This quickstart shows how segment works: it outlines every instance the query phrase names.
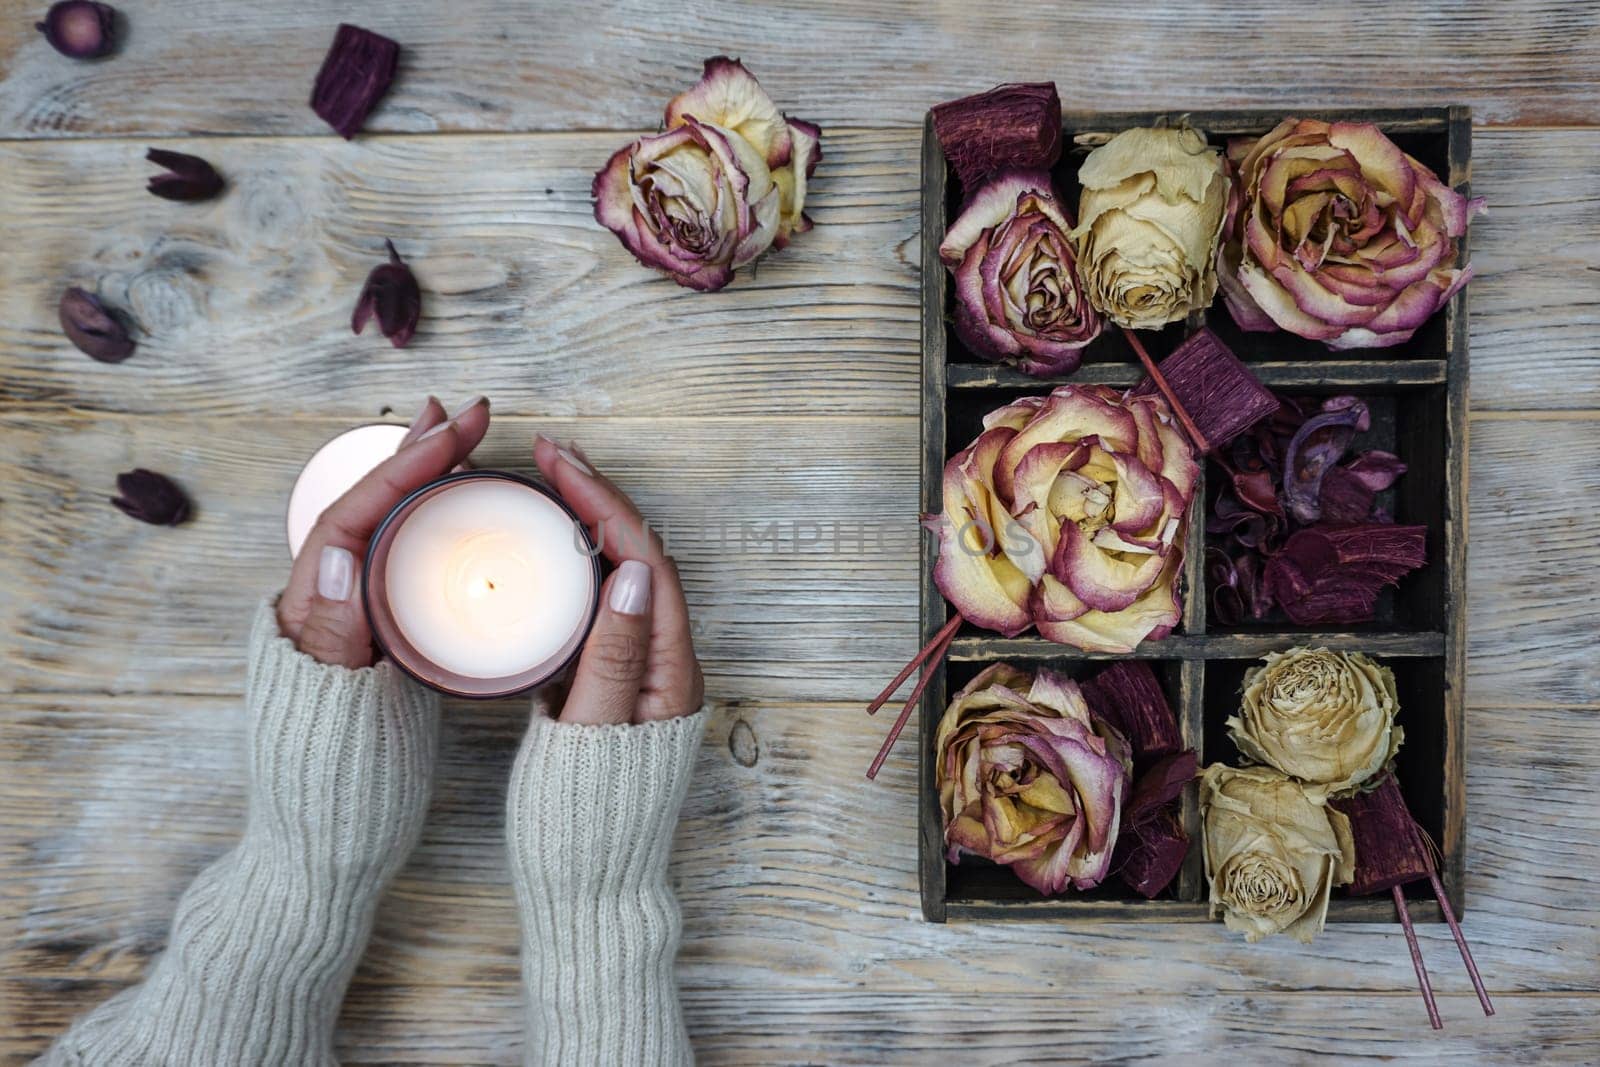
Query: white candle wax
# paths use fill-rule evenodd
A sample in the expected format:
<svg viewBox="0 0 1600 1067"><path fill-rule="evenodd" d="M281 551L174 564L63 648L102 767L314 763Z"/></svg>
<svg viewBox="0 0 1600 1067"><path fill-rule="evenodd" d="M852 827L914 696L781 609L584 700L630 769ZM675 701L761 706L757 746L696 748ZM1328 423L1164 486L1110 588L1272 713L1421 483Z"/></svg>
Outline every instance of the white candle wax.
<svg viewBox="0 0 1600 1067"><path fill-rule="evenodd" d="M594 566L570 515L541 492L514 481L486 478L457 481L426 499L406 515L394 533L384 570L387 604L397 626L420 655L445 670L470 678L504 678L531 670L563 651L588 621L595 590Z"/></svg>

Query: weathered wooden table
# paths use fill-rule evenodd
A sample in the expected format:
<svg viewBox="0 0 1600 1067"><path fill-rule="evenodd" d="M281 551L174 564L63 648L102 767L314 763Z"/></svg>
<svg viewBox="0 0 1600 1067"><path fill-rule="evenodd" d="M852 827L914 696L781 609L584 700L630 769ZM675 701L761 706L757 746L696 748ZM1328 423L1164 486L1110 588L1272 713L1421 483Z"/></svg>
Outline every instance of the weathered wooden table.
<svg viewBox="0 0 1600 1067"><path fill-rule="evenodd" d="M0 1L0 1013L0 1052L17 1061L40 1049L75 1015L135 979L163 943L175 898L195 872L232 844L241 822L241 656L251 605L284 578L283 500L299 461L342 426L412 412L426 392L496 402L485 462L525 467L531 431L574 438L674 533L717 713L680 829L673 873L687 919L680 973L695 1046L705 1063L910 1063L959 1044L970 1062L1250 1057L1585 1061L1600 1057L1600 813L1600 534L1600 13L1593 4L1533 0L1417 5L1234 2L1090 5L818 0L805 4L698 3L691 17L635 0L516 9L496 3L126 0L128 41L115 59L79 65L54 54L31 28L45 0ZM1311 949L1277 941L1249 947L1214 926L925 925L918 919L913 751L906 743L874 786L861 777L884 727L860 707L914 647L919 123L929 104L1003 80L1054 78L1077 109L1470 103L1477 118L1474 187L1492 207L1474 229L1467 927L1500 1013L1484 1020L1442 928L1422 931L1448 1028L1429 1033L1397 927L1334 927ZM364 1063L514 1062L520 1045L515 920L500 841L504 780L525 717L517 706L450 706L439 787L425 840L390 895L342 1016L340 1055ZM783 106L827 131L810 208L818 227L719 294L692 294L639 267L590 217L589 177L619 143L656 125L663 102L721 51L742 56ZM341 17L404 43L401 80L356 143L337 140L305 106L311 78ZM386 236L412 261L428 298L419 337L404 352L347 330L353 297ZM54 304L73 282L124 296L150 336L126 365L95 365L60 338ZM105 502L116 473L139 464L170 472L193 492L198 517L175 531L132 523ZM167 204L143 192L150 144L194 152L217 162L233 186L211 205Z"/></svg>

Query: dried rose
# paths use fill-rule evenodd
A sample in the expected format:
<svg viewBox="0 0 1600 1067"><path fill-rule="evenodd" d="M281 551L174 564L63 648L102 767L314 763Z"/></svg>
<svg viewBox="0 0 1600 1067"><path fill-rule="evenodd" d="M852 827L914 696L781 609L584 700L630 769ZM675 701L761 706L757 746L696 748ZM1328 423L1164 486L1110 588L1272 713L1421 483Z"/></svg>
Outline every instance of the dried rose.
<svg viewBox="0 0 1600 1067"><path fill-rule="evenodd" d="M166 173L152 176L148 182L148 191L160 198L177 201L198 201L212 198L222 190L224 183L217 171L205 160L195 156L153 148L147 152L146 159L165 169Z"/></svg>
<svg viewBox="0 0 1600 1067"><path fill-rule="evenodd" d="M106 363L120 363L132 354L136 346L118 315L107 307L94 295L80 288L70 287L63 293L58 310L59 321L68 339L83 352L98 361Z"/></svg>
<svg viewBox="0 0 1600 1067"><path fill-rule="evenodd" d="M1398 701L1393 672L1364 655L1303 646L1265 656L1265 665L1251 669L1245 675L1239 713L1226 721L1231 739L1247 759L1268 765L1301 782L1311 797L1340 796L1353 792L1391 763L1403 739L1403 729L1394 722Z"/></svg>
<svg viewBox="0 0 1600 1067"><path fill-rule="evenodd" d="M1203 825L1203 851L1213 917L1220 913L1229 929L1242 932L1250 943L1281 931L1308 944L1323 927L1332 888L1352 881L1355 858L1348 818L1340 812L1307 795L1302 786L1273 769L1258 767L1235 769L1218 764L1207 767L1201 778L1199 797Z"/></svg>
<svg viewBox="0 0 1600 1067"><path fill-rule="evenodd" d="M400 46L392 39L350 24L340 24L314 83L310 104L315 113L347 140L360 131L369 115L389 89L397 71Z"/></svg>
<svg viewBox="0 0 1600 1067"><path fill-rule="evenodd" d="M189 517L191 508L188 499L180 488L166 476L144 469L135 470L117 475L118 496L110 500L116 507L131 517L155 525L179 525Z"/></svg>
<svg viewBox="0 0 1600 1067"><path fill-rule="evenodd" d="M109 5L88 0L61 0L50 7L44 20L36 24L36 29L44 34L53 48L63 55L78 59L95 59L109 54L115 49L115 9Z"/></svg>
<svg viewBox="0 0 1600 1067"><path fill-rule="evenodd" d="M1133 128L1120 133L1085 157L1078 174L1082 189L1077 226L1072 232L1084 281L1093 306L1111 320L1127 328L1156 328L1208 307L1216 290L1215 250L1229 203L1229 180L1220 153L1207 147L1203 134L1189 128Z"/></svg>
<svg viewBox="0 0 1600 1067"><path fill-rule="evenodd" d="M1404 342L1471 277L1472 267L1458 268L1457 240L1465 235L1469 218L1485 208L1482 199L1468 200L1444 185L1429 169L1405 153L1372 124L1288 118L1258 140L1239 138L1230 143L1227 157L1237 172L1240 209L1220 252L1223 294L1234 319L1245 330L1266 331L1280 328L1338 349L1387 347Z"/></svg>
<svg viewBox="0 0 1600 1067"><path fill-rule="evenodd" d="M985 669L955 696L939 723L936 742L936 773L950 862L958 862L962 851L1010 865L1024 882L1046 894L1096 887L1108 874L1132 767L1127 745L1115 729L1091 716L1075 682L1044 668L1035 677L1002 662Z"/></svg>
<svg viewBox="0 0 1600 1067"><path fill-rule="evenodd" d="M979 438L944 468L940 555L933 576L942 593L967 620L1011 637L1033 625L1047 639L1089 650L1126 653L1147 637L1164 637L1178 623L1183 517L1196 484L1199 467L1163 400L1155 396L1125 398L1109 387L1066 385L1043 397L1026 397L987 415Z"/></svg>
<svg viewBox="0 0 1600 1067"><path fill-rule="evenodd" d="M595 216L641 263L667 272L679 284L701 290L717 290L731 282L734 272L773 246L784 248L792 234L807 231L812 224L804 213L808 181L821 157L819 128L807 122L787 120L740 62L721 56L707 60L701 81L668 103L665 132L644 137L616 152L594 178Z"/></svg>
<svg viewBox="0 0 1600 1067"><path fill-rule="evenodd" d="M412 271L399 257L391 241L385 240L391 262L374 267L365 282L352 316L353 333L361 334L367 322L375 316L381 331L397 349L405 347L413 337L420 315L420 291Z"/></svg>
<svg viewBox="0 0 1600 1067"><path fill-rule="evenodd" d="M1069 373L1079 366L1081 349L1099 335L1102 323L1084 295L1068 233L1070 225L1062 213L1046 171L1004 171L972 195L961 215L951 224L939 249L941 258L954 275L956 290L955 327L964 344L979 357L1015 364L1022 372L1042 377Z"/></svg>

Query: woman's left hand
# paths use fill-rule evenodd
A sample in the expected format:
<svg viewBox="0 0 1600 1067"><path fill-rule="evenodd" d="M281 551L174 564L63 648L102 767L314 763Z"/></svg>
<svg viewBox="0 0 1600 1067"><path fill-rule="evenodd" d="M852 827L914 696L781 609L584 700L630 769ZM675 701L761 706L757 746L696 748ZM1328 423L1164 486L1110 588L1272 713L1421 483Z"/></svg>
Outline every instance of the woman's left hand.
<svg viewBox="0 0 1600 1067"><path fill-rule="evenodd" d="M321 515L295 560L277 609L280 632L302 652L324 663L352 668L368 667L376 660L372 637L358 592L360 561L364 559L370 537L389 512L411 492L461 465L485 435L491 418L486 398L478 397L447 418L440 401L430 396L395 455L383 462Z"/></svg>

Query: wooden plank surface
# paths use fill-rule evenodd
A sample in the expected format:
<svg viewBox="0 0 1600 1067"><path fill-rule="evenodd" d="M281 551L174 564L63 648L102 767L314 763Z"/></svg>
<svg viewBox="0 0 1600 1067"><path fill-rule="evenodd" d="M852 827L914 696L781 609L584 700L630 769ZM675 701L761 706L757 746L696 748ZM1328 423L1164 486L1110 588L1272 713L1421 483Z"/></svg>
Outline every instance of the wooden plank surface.
<svg viewBox="0 0 1600 1067"><path fill-rule="evenodd" d="M0 137L204 132L326 135L329 131L305 103L337 21L352 21L402 42L401 76L369 126L386 131L637 129L655 124L668 97L695 81L703 58L722 52L743 57L784 108L828 127L916 126L932 103L1006 81L1054 78L1070 108L1095 109L1283 107L1471 104L1480 122L1557 124L1600 120L1600 87L1580 72L1600 62L1600 26L1590 5L1552 0L1456 3L1406 9L1356 0L1287 6L1275 0L1161 0L1139 7L1042 0L1008 3L1004 14L961 0L789 0L759 4L711 0L689 7L638 0L511 9L493 0L359 0L332 5L310 0L241 5L215 0L128 0L128 38L115 60L84 67L55 54L31 27L41 6L31 0L4 0L0 36Z"/></svg>
<svg viewBox="0 0 1600 1067"><path fill-rule="evenodd" d="M588 187L594 170L626 136L387 138L350 145L331 140L234 138L186 142L184 148L212 159L234 185L214 204L170 204L148 196L143 141L0 143L0 333L0 397L10 409L84 409L141 413L374 415L385 406L406 407L421 386L463 396L483 390L519 414L560 416L915 415L918 381L918 135L898 130L830 134L810 202L818 227L717 294L691 294L641 267L592 219ZM1476 136L1474 191L1489 199L1491 214L1473 222L1474 283L1470 291L1473 404L1480 411L1600 408L1600 142L1595 131L1488 131ZM425 291L425 315L413 346L397 352L375 336L353 337L346 324L357 293L387 237L410 259ZM65 284L85 285L134 315L145 333L136 355L119 367L96 367L62 339L55 309Z"/></svg>

